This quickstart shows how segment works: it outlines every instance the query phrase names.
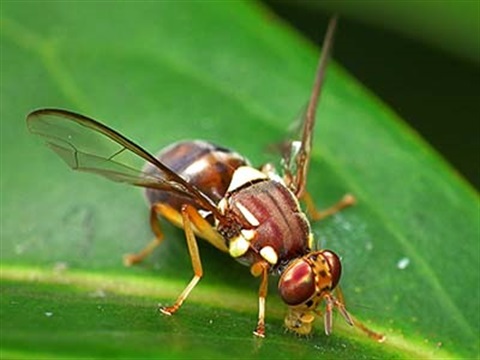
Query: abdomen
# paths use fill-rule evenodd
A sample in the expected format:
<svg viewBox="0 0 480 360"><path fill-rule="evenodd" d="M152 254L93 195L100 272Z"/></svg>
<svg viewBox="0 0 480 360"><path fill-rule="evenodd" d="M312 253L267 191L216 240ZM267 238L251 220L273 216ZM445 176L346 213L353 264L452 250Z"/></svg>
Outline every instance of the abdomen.
<svg viewBox="0 0 480 360"><path fill-rule="evenodd" d="M248 160L235 152L208 142L200 140L178 142L164 148L157 155L158 160L165 164L172 170L184 178L190 183L194 185L217 204L224 197L234 172L239 166L248 165ZM196 207L198 206L187 198L181 196L174 193L146 188L146 196L150 204L159 203L166 203L178 211L180 211L182 205L186 204L190 204ZM145 169L147 173L154 173L157 171L155 167L148 163Z"/></svg>

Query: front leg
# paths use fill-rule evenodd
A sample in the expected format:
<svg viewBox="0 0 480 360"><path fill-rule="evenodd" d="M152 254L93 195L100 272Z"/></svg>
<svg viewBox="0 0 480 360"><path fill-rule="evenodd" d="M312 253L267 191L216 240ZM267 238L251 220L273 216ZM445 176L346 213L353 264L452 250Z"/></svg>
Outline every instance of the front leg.
<svg viewBox="0 0 480 360"><path fill-rule="evenodd" d="M362 331L368 336L374 340L380 343L386 341L386 336L383 334L375 332L357 319L346 310L345 299L341 289L338 285L335 289L336 298L330 295L332 304L338 309L346 321L350 324Z"/></svg>

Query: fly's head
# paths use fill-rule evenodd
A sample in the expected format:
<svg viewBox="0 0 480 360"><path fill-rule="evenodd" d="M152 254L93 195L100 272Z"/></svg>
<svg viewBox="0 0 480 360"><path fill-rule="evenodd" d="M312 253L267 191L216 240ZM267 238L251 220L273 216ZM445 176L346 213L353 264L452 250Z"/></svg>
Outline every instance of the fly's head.
<svg viewBox="0 0 480 360"><path fill-rule="evenodd" d="M349 324L353 325L353 320L346 310L343 302L335 298L332 293L338 284L341 276L342 269L339 257L333 252L329 250L322 250L308 253L304 256L291 261L282 274L279 281L278 288L281 298L288 306L288 313L284 321L286 328L300 335L307 335L311 332L315 315L322 313L318 308L321 302L325 301L324 321L325 331L328 336L331 332L332 328L332 313L333 307L337 308Z"/></svg>

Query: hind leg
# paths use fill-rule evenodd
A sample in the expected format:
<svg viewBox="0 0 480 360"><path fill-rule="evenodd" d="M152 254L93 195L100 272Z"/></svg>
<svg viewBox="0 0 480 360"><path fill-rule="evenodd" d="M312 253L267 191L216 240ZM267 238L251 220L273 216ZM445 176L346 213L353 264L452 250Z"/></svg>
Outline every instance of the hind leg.
<svg viewBox="0 0 480 360"><path fill-rule="evenodd" d="M309 193L305 192L300 200L304 201L307 208L307 212L312 221L316 221L321 220L333 215L338 212L342 210L355 204L356 200L354 196L350 194L343 195L345 196L330 207L326 209L320 210L317 209Z"/></svg>
<svg viewBox="0 0 480 360"><path fill-rule="evenodd" d="M150 209L150 215L149 220L152 231L156 237L146 245L143 249L138 252L124 255L123 260L125 266L131 266L140 263L153 252L155 248L159 246L162 242L164 238L163 232L160 225L158 218L160 216L165 218L174 223L174 219L177 219L181 217L179 213L168 205L158 203L152 205Z"/></svg>

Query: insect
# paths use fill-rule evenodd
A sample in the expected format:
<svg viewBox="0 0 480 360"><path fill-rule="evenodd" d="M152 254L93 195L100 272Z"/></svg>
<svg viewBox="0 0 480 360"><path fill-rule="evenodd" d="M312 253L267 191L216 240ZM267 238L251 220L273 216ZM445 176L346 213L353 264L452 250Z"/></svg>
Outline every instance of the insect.
<svg viewBox="0 0 480 360"><path fill-rule="evenodd" d="M95 173L114 181L127 183L146 188L146 195L150 203L150 224L156 238L138 253L128 255L124 261L129 265L140 262L162 242L164 236L157 217L162 217L184 230L194 274L191 280L172 305L159 307L163 314L172 315L179 309L203 275L202 265L196 239L200 237L250 268L252 275L260 278L258 301L258 319L254 334L260 337L265 336L265 303L269 273L279 275L278 289L280 296L289 308L284 323L289 330L302 335L309 334L321 303L325 301L324 326L326 334L332 333L332 309L337 308L349 325L355 326L376 340L383 341L383 336L374 332L358 321L347 311L338 285L342 269L339 257L331 250L313 250L313 238L309 221L298 200L305 200L308 212L315 221L353 204L353 196L347 196L331 208L322 212L316 211L312 201L305 189L316 110L337 21L335 16L329 24L310 100L305 114L299 139L288 143L283 152L283 176L278 175L270 164L257 168L252 167L247 159L235 152L202 140L179 142L164 148L156 157L114 130L90 118L66 110L52 109L35 110L26 117L29 131L46 139L47 145L74 170ZM143 166L134 165L137 160L147 163Z"/></svg>

